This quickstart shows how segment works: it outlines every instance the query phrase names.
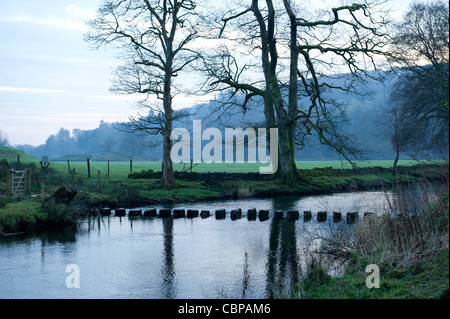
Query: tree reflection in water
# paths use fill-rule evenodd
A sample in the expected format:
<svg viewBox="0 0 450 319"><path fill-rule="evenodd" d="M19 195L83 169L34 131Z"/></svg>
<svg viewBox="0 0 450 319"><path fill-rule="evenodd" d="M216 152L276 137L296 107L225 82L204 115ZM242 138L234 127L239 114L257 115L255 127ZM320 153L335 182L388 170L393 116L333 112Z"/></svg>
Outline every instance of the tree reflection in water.
<svg viewBox="0 0 450 319"><path fill-rule="evenodd" d="M267 275L266 288L267 298L274 299L274 291L295 285L299 280L299 258L297 249L295 223L285 220L278 220L274 218L271 224L269 243L269 248L266 267Z"/></svg>
<svg viewBox="0 0 450 319"><path fill-rule="evenodd" d="M174 219L170 217L162 220L163 224L163 233L164 239L163 246L163 264L161 272L161 294L163 298L168 299L172 299L176 297L176 291L177 293L176 285L174 255L174 238L173 229Z"/></svg>

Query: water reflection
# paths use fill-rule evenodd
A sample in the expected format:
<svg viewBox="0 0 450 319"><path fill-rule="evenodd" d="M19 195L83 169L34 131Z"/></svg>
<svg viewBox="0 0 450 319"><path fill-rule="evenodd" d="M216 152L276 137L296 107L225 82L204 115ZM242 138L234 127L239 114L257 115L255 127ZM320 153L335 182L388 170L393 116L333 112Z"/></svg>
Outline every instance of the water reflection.
<svg viewBox="0 0 450 319"><path fill-rule="evenodd" d="M271 300L274 296L274 290L283 289L279 286L291 286L299 281L299 258L297 249L296 228L295 223L282 220L273 219L271 225L269 241L269 250L267 256L267 262L266 266L267 272L266 289L267 297Z"/></svg>
<svg viewBox="0 0 450 319"><path fill-rule="evenodd" d="M174 232L173 234L174 219L172 218L162 219L163 227L163 261L161 279L162 277L161 288L161 293L164 299L172 299L176 297L176 285L174 255Z"/></svg>
<svg viewBox="0 0 450 319"><path fill-rule="evenodd" d="M290 287L298 282L306 259L317 246L314 236L321 236L333 229L346 226L345 221L337 224L318 223L315 218L319 201L327 201L329 207L339 209L343 212L355 210L356 205L370 201L378 196L384 203L385 194L366 193L362 194L304 198L290 197L273 199L259 199L175 205L171 208L194 209L227 209L227 220L218 221L213 217L205 219L178 219L102 217L88 218L80 222L78 226L31 235L0 239L0 298L10 297L25 298L150 298L215 298L222 289L232 298L241 297L243 272L245 263L242 257L247 251L250 273L248 298L273 298L276 292ZM280 210L313 210L312 222L305 223L302 218L295 222L273 219L273 211ZM80 264L82 276L82 289L74 291L65 288L66 266L73 263ZM252 207L258 209L270 209L271 220L263 222L246 220L245 212ZM232 222L229 217L230 209L242 208L244 215L242 219Z"/></svg>
<svg viewBox="0 0 450 319"><path fill-rule="evenodd" d="M71 225L62 228L54 229L53 231L49 232L42 232L38 234L39 237L42 241L42 245L48 244L49 245L56 243L62 243L60 244L71 243L75 243L77 238L77 226L75 225Z"/></svg>

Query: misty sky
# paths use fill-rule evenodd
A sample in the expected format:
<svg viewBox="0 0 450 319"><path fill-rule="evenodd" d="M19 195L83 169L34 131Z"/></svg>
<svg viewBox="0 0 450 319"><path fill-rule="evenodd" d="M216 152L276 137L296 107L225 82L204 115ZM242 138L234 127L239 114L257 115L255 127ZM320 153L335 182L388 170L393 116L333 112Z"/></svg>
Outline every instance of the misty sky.
<svg viewBox="0 0 450 319"><path fill-rule="evenodd" d="M101 120L109 122L126 121L130 115L135 115L138 111L133 105L131 97L115 95L109 92L114 67L121 63L113 55L118 52L99 50L91 50L87 43L83 41L83 36L89 29L84 22L94 18L101 0L22 0L14 1L0 0L0 129L7 134L11 145L22 144L38 145L44 143L48 136L55 133L62 127L71 130L75 128L84 129L95 129ZM411 0L391 1L394 15L400 16L407 8ZM195 102L191 100L178 101L178 105L187 106ZM317 0L310 2L323 3L332 1Z"/></svg>

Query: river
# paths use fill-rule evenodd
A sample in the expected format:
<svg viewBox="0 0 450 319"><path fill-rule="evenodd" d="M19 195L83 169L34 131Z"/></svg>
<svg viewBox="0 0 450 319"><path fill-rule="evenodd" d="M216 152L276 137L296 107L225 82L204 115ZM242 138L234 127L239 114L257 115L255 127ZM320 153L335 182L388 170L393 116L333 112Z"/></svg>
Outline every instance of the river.
<svg viewBox="0 0 450 319"><path fill-rule="evenodd" d="M241 298L243 294L244 269L247 265L245 298L263 299L273 297L273 288L298 281L310 253L320 245L321 237L326 236L333 230L350 227L345 221L345 212L359 211L360 215L367 211L382 213L388 208L384 192L359 192L351 193L304 197L281 197L270 199L250 199L171 205L163 208L209 209L212 213L217 209L226 209L228 214L225 220L216 220L213 215L209 218L180 219L166 218L93 217L80 220L76 226L38 233L0 238L0 298L36 298L40 299L55 298L164 299ZM293 222L285 220L278 221L272 218L274 210L300 210L300 220ZM339 211L343 213L343 221L319 223L315 218L318 211L330 211ZM246 211L251 208L270 210L270 219L266 221L247 221ZM229 210L242 208L243 218L234 221L230 219ZM303 221L303 211L313 211L313 219L309 222ZM69 288L71 284L77 283L74 288Z"/></svg>

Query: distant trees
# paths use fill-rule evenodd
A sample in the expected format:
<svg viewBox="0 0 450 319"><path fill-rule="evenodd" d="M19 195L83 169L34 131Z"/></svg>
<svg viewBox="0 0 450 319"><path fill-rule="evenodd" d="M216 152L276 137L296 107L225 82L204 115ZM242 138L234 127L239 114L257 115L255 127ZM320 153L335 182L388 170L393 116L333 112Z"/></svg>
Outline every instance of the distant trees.
<svg viewBox="0 0 450 319"><path fill-rule="evenodd" d="M64 154L70 154L74 152L76 148L76 141L72 138L69 130L62 128L55 134L51 135L48 137L44 146L44 151L46 155L54 154L58 154L65 155L61 152L67 152Z"/></svg>
<svg viewBox="0 0 450 319"><path fill-rule="evenodd" d="M9 139L6 133L4 133L1 129L0 131L0 147L6 147L9 143Z"/></svg>
<svg viewBox="0 0 450 319"><path fill-rule="evenodd" d="M131 158L138 159L145 157L152 160L160 160L162 153L152 148L144 147L148 140L143 134L133 133L124 133L117 129L123 126L123 123L109 123L101 121L98 127L94 129L88 130L74 129L71 133L69 130L62 128L56 133L49 136L46 140L44 144L38 146L24 145L16 145L15 147L37 157L48 156L52 159L75 155L82 155L93 157L99 155L108 160L127 160Z"/></svg>
<svg viewBox="0 0 450 319"><path fill-rule="evenodd" d="M111 137L105 137L101 143L101 147L104 152L108 154L109 154L112 152L113 148L114 147L116 143L114 139Z"/></svg>
<svg viewBox="0 0 450 319"><path fill-rule="evenodd" d="M396 126L404 128L403 122L413 130L406 141L405 148L412 152L430 151L444 155L448 149L449 135L449 2L439 0L430 2L415 2L411 4L402 21L394 26L395 33L392 40L393 50L392 55L393 61L399 69L398 79L393 88L390 96L392 108L391 113L399 114ZM392 133L394 138L397 134L395 129Z"/></svg>

